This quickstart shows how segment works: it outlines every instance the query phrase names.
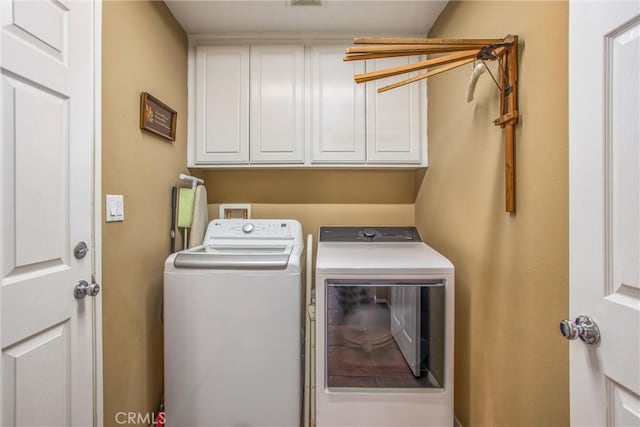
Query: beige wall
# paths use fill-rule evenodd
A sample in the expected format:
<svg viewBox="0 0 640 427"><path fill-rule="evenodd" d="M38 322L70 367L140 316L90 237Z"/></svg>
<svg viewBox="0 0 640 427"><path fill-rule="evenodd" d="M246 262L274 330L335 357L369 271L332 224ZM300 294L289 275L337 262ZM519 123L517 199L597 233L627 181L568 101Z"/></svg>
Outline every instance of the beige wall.
<svg viewBox="0 0 640 427"><path fill-rule="evenodd" d="M472 67L468 66L431 79L428 86L429 104L429 151L430 167L424 175L418 174L419 189L415 207L417 227L431 244L451 259L456 267L456 306L455 411L463 426L561 426L569 424L568 379L568 345L558 332L558 321L568 315L568 143L567 69L568 5L563 2L453 2L448 5L430 33L431 37L500 37L512 32L519 34L522 44L520 64L519 106L521 118L517 131L517 212L514 216L504 212L504 178L502 132L491 123L498 116L497 89L486 73L478 84L474 103L465 103L466 88Z"/></svg>
<svg viewBox="0 0 640 427"><path fill-rule="evenodd" d="M416 187L415 172L411 170L277 170L263 169L259 170L222 170L205 172L204 177L208 195L210 218L218 217L218 203L251 203L253 218L291 218L301 222L305 236L311 232L317 242L317 231L320 226L358 225L397 226L414 224L414 203Z"/></svg>
<svg viewBox="0 0 640 427"><path fill-rule="evenodd" d="M186 172L187 42L185 34L162 2L108 2L103 3L103 193L108 194L124 194L125 221L121 223L103 223L103 331L104 353L104 425L115 425L114 416L117 411L149 412L155 410L162 393L162 327L160 316L163 264L169 250L170 208L170 190L180 172ZM172 142L139 130L139 101L141 91L147 91L178 111L177 140Z"/></svg>
<svg viewBox="0 0 640 427"><path fill-rule="evenodd" d="M380 170L362 169L358 170L318 169L279 170L275 169L245 170L229 170L207 171L205 175L205 184L207 188L209 203L217 203L244 202L281 204L298 203L348 203L352 204L393 203L413 203L415 199L416 184L414 170Z"/></svg>
<svg viewBox="0 0 640 427"><path fill-rule="evenodd" d="M362 225L383 226L387 225L394 226L412 225L414 218L414 204L323 204L319 203L303 204L258 204L252 203L252 218L264 219L273 218L294 219L299 221L303 226L303 235L312 234L315 242L317 236L317 232L320 226L355 226ZM209 218L218 218L219 204L209 204Z"/></svg>

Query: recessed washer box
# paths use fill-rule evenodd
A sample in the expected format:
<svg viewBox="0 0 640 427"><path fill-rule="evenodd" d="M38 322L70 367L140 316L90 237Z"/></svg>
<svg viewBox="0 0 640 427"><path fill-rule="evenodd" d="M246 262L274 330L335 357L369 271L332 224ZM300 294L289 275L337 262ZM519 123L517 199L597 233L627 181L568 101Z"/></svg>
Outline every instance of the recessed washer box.
<svg viewBox="0 0 640 427"><path fill-rule="evenodd" d="M251 219L251 204L221 204L219 207L219 219Z"/></svg>

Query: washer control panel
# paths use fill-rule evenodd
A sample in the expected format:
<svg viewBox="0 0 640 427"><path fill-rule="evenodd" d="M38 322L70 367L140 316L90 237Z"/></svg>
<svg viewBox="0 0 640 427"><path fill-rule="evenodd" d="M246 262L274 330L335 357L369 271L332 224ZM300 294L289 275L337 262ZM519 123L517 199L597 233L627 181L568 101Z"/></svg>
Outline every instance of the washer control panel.
<svg viewBox="0 0 640 427"><path fill-rule="evenodd" d="M295 235L300 229L299 222L290 220L231 219L224 219L222 220L214 220L209 223L206 234L205 241L209 241L213 239L294 239Z"/></svg>

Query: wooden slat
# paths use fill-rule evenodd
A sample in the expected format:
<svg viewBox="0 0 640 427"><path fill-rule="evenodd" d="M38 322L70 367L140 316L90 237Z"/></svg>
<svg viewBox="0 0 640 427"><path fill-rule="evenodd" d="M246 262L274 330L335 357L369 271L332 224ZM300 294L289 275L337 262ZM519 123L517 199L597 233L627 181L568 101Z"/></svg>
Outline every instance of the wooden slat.
<svg viewBox="0 0 640 427"><path fill-rule="evenodd" d="M504 126L505 144L505 208L507 212L513 213L516 209L516 146L515 129L518 117L517 104L517 51L518 37L509 35L504 40L512 43L506 53L506 69L508 76L508 84L512 88L506 100L506 113L513 116L515 118L509 122Z"/></svg>
<svg viewBox="0 0 640 427"><path fill-rule="evenodd" d="M509 48L511 52L513 61L510 65L510 72L512 72L514 82L518 80L517 54L518 40L518 36L509 35L504 39L504 41L512 44Z"/></svg>
<svg viewBox="0 0 640 427"><path fill-rule="evenodd" d="M346 61L370 59L374 59L391 57L439 54L445 54L474 49L469 47L457 47L455 48L448 48L444 49L440 48L436 48L417 50L388 51L381 52L357 53L346 54L343 60Z"/></svg>
<svg viewBox="0 0 640 427"><path fill-rule="evenodd" d="M494 121L494 125L501 126L504 130L504 153L505 175L505 210L510 213L514 213L516 209L516 158L515 129L518 121L517 98L517 47L518 37L509 35L503 40L512 44L508 47L496 49L495 53L499 56L498 61L500 65L499 70L499 82L501 87L500 96L500 117ZM504 92L507 86L511 86L511 90L508 95Z"/></svg>
<svg viewBox="0 0 640 427"><path fill-rule="evenodd" d="M515 187L515 122L510 122L504 126L504 140L505 150L504 154L505 158L505 210L510 213L515 212L515 194L516 196Z"/></svg>
<svg viewBox="0 0 640 427"><path fill-rule="evenodd" d="M518 36L508 36L504 41L510 41L512 44L508 50L508 60L507 64L508 70L509 84L512 88L512 90L508 97L508 113L514 114L517 119L517 82L518 78L517 61L517 52Z"/></svg>
<svg viewBox="0 0 640 427"><path fill-rule="evenodd" d="M508 113L503 115L496 119L495 119L493 123L497 126L501 126L501 127L511 121L516 120L518 115L517 111L514 113Z"/></svg>
<svg viewBox="0 0 640 427"><path fill-rule="evenodd" d="M361 83L415 71L435 66L447 64L464 59L475 58L479 50L469 50L419 62L412 64L394 67L377 71L359 74L354 75L354 79L357 83Z"/></svg>
<svg viewBox="0 0 640 427"><path fill-rule="evenodd" d="M380 93L417 81L439 74L472 62L474 61L474 58L469 58L443 66L411 78L404 80L379 88L376 92Z"/></svg>
<svg viewBox="0 0 640 427"><path fill-rule="evenodd" d="M344 50L346 54L356 54L375 53L396 52L421 51L427 54L432 53L444 53L468 50L470 49L477 48L477 46L460 45L444 46L422 45L380 45L378 46L358 46L348 47Z"/></svg>
<svg viewBox="0 0 640 427"><path fill-rule="evenodd" d="M360 37L358 38L354 38L354 44L402 44L406 45L411 44L421 44L444 45L457 45L480 46L486 45L503 41L503 39L458 39L436 38L391 38L369 37Z"/></svg>
<svg viewBox="0 0 640 427"><path fill-rule="evenodd" d="M498 58L497 61L499 65L498 68L498 84L500 89L499 94L499 109L501 118L507 114L506 107L506 101L504 92L502 89L505 85L507 81L503 70L506 70L507 58L505 49ZM504 127L504 124L500 124L501 127Z"/></svg>
<svg viewBox="0 0 640 427"><path fill-rule="evenodd" d="M417 51L408 51L406 52L393 52L381 53L359 54L355 54L347 55L343 57L343 61L367 60L374 59L381 59L394 57L405 56L411 56L426 55L433 52Z"/></svg>

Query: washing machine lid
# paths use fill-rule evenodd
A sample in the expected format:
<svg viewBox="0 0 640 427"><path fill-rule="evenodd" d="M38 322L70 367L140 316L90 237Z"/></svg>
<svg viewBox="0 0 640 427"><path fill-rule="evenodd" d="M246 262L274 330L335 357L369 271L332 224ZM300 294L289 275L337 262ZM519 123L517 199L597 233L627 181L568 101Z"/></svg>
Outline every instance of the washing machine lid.
<svg viewBox="0 0 640 427"><path fill-rule="evenodd" d="M217 219L209 222L203 245L171 255L167 260L168 265L178 269L233 270L296 270L299 266L303 246L301 225L298 221L287 219Z"/></svg>
<svg viewBox="0 0 640 427"><path fill-rule="evenodd" d="M268 245L263 244L255 246L243 245L223 245L209 244L178 253L175 257L173 263L175 268L212 269L258 269L262 270L269 269L286 269L293 249L293 245L284 245L280 244Z"/></svg>

